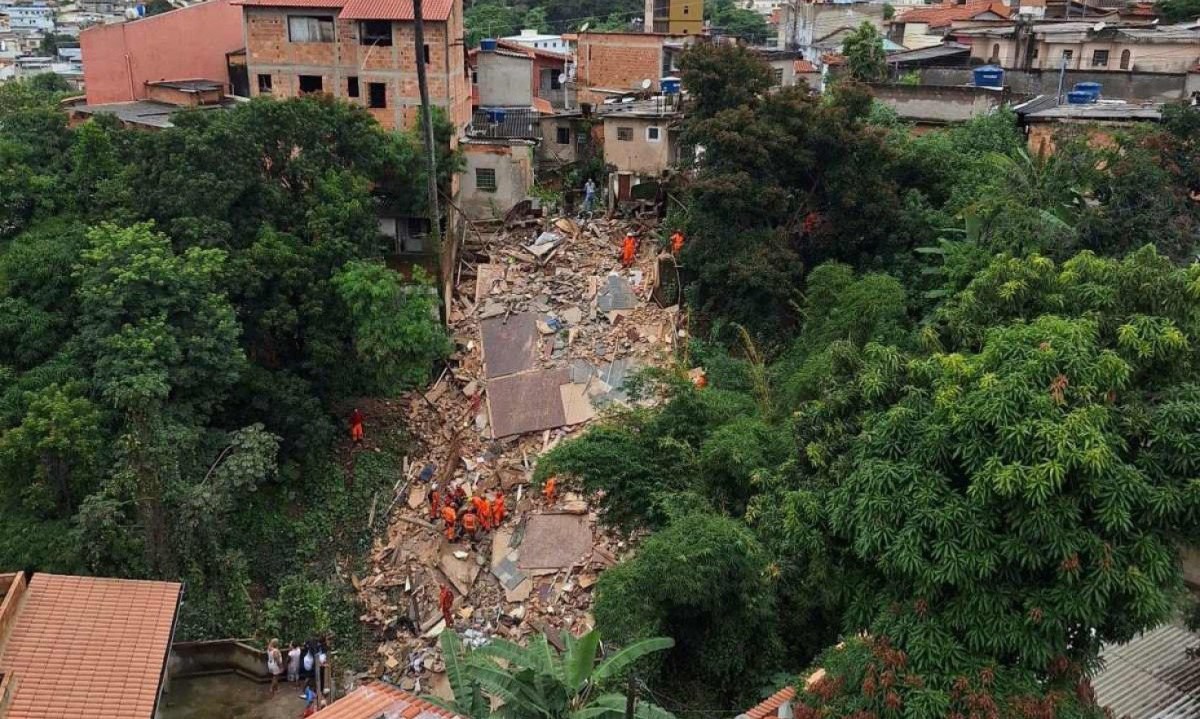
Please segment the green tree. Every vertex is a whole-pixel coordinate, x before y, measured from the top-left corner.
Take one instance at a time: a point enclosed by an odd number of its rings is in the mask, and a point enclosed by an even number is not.
[[[744,47],[729,44],[699,43],[681,55],[679,63],[683,85],[689,90],[691,101],[688,116],[690,121],[699,121],[711,118],[723,110],[751,104],[772,85],[773,80],[770,67]]]
[[[705,3],[705,18],[714,26],[722,29],[727,33],[744,39],[755,44],[764,44],[771,33],[764,16],[759,12],[742,7],[738,7],[733,0],[711,0]]]
[[[1176,23],[1193,21],[1200,16],[1200,2],[1196,0],[1164,0],[1155,7],[1163,23]]]
[[[879,82],[887,79],[887,67],[886,56],[883,45],[883,39],[878,30],[871,22],[864,21],[858,28],[845,37],[842,48],[842,54],[846,56],[849,72],[853,79],[864,82]]]
[[[341,300],[347,304],[353,327],[355,349],[364,365],[373,368],[374,377],[373,392],[394,394],[427,378],[434,363],[449,354],[450,343],[437,314],[437,290],[419,268],[414,269],[414,282],[405,286],[397,274],[381,263],[357,262],[348,263],[332,280]]]
[[[482,38],[497,38],[517,34],[521,28],[524,18],[520,12],[509,4],[490,0],[480,0],[471,5],[464,13],[464,25],[466,29],[468,47],[478,47]]]
[[[545,9],[539,6],[535,6],[526,11],[521,22],[522,28],[533,29],[543,33],[549,32],[549,25]]]
[[[777,626],[774,590],[768,577],[768,558],[751,532],[734,519],[691,513],[651,536],[634,557],[602,573],[594,609],[600,631],[621,643],[641,637],[675,633],[680,639],[658,667],[658,677],[668,693],[683,697],[698,691],[706,702],[717,702],[722,706],[748,700],[748,691],[757,688],[748,678],[760,676],[777,664],[783,648]]]

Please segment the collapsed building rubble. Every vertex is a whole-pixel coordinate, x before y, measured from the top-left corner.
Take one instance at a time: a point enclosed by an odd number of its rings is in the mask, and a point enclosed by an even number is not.
[[[477,232],[467,246],[448,317],[456,348],[446,371],[428,390],[407,398],[408,424],[420,447],[397,484],[386,535],[376,538],[369,575],[352,580],[365,609],[362,620],[376,630],[380,639],[373,671],[411,690],[445,693],[446,683],[436,637],[447,625],[437,603],[442,585],[453,589],[453,627],[471,643],[482,643],[495,634],[518,641],[534,632],[544,632],[556,643],[561,629],[579,633],[591,627],[592,591],[600,572],[615,563],[625,544],[596,525],[596,515],[583,498],[568,493],[551,499],[529,486],[537,458],[612,406],[630,402],[621,385],[639,367],[667,365],[686,331],[677,307],[663,307],[652,300],[660,257],[649,234],[654,226],[635,220],[597,219],[579,222],[564,218],[530,221],[514,215],[490,232]],[[459,487],[472,497],[504,493],[511,513],[501,526],[472,540],[464,536],[450,541],[430,507],[431,493]],[[644,242],[633,268],[621,268],[617,256],[621,238],[632,229]]]

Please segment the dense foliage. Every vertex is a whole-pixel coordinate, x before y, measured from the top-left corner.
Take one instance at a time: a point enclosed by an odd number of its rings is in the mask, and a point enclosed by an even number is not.
[[[683,254],[692,310],[716,342],[693,342],[680,369],[643,375],[635,388],[658,405],[620,412],[542,459],[537,472],[597,493],[603,519],[621,531],[649,534],[629,559],[602,577],[595,610],[599,627],[617,637],[672,634],[679,642],[655,667],[650,684],[671,711],[748,705],[775,674],[819,665],[827,671],[802,697],[803,717],[1100,716],[1087,681],[1102,642],[1123,641],[1176,615],[1183,592],[1178,548],[1195,538],[1200,505],[1196,450],[1200,445],[1200,264],[1196,264],[1199,123],[1194,109],[1168,108],[1162,127],[1108,135],[1099,143],[1083,128],[1057,135],[1053,154],[1031,154],[1007,112],[916,137],[850,84],[819,100],[785,90],[766,94],[752,58],[736,48],[706,48],[684,56],[685,81],[697,98],[685,132],[702,148],[685,209],[670,217],[690,230]],[[699,390],[682,376],[692,365],[706,368],[709,385]]]
[[[408,287],[381,262],[390,249],[377,234],[376,208],[421,213],[423,176],[416,138],[384,132],[364,111],[326,98],[250,102],[229,111],[177,115],[174,128],[153,132],[122,129],[102,118],[69,129],[50,94],[28,83],[0,86],[0,183],[4,206],[0,226],[0,479],[0,566],[181,579],[188,585],[180,636],[245,635],[264,625],[282,630],[312,623],[284,616],[290,610],[323,617],[322,628],[347,627],[340,594],[315,562],[332,560],[328,547],[341,533],[339,515],[364,501],[391,474],[363,461],[348,479],[331,455],[337,414],[348,397],[393,394],[424,379],[449,346],[437,316],[437,297],[425,278]],[[286,595],[260,615],[256,600],[278,590]],[[446,178],[456,164],[446,156]]]

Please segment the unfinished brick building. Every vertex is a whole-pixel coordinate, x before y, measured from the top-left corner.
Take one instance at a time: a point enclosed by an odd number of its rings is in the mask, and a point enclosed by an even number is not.
[[[651,90],[658,92],[661,78],[675,73],[675,62],[679,53],[694,41],[696,36],[655,33],[613,32],[583,32],[578,35],[577,55],[578,59],[577,75],[578,95],[580,102],[600,103],[607,97],[639,89],[643,80],[650,80]]]
[[[267,94],[280,98],[322,92],[364,106],[386,128],[411,128],[420,121],[412,0],[241,0],[251,95]],[[466,73],[462,0],[431,0],[423,4],[425,55],[431,104],[443,108],[460,131],[469,123],[471,114],[470,84]]]

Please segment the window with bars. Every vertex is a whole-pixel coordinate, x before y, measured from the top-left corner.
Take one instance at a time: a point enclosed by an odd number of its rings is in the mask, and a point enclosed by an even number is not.
[[[1109,59],[1109,50],[1094,50],[1091,63],[1092,67],[1107,67]]]
[[[617,127],[617,141],[633,141],[633,127]]]
[[[307,16],[293,15],[288,17],[288,33],[290,42],[334,42],[334,21],[332,16]]]
[[[477,190],[487,192],[493,192],[497,191],[497,181],[495,168],[476,168],[475,173],[475,182]]]

